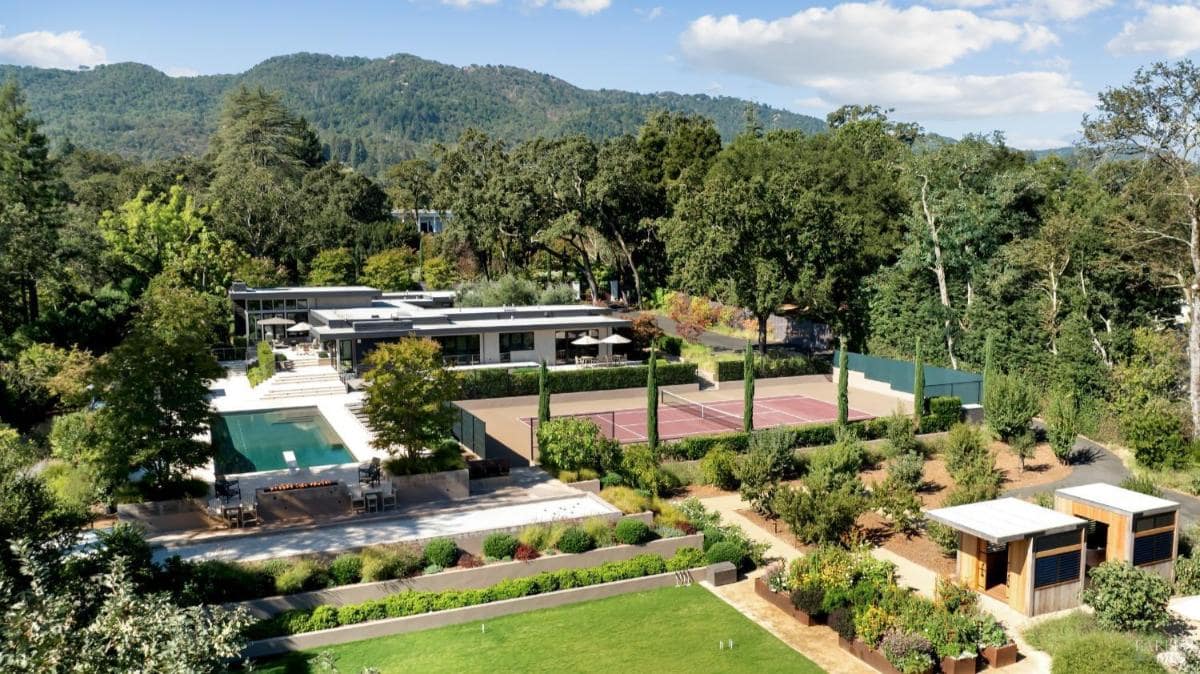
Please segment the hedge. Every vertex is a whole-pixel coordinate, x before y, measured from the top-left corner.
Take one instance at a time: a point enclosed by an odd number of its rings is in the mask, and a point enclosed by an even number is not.
[[[779,357],[771,357],[765,358],[755,358],[755,377],[759,379],[817,374],[827,374],[831,372],[831,363],[821,359],[811,359],[799,356]],[[744,376],[744,363],[742,359],[717,361],[715,375],[718,382],[743,380]]]
[[[686,437],[665,444],[660,448],[664,458],[679,460],[697,460],[703,458],[714,447],[722,445],[738,453],[745,453],[749,448],[750,433],[738,432]],[[812,424],[789,427],[776,427],[769,430],[778,433],[787,433],[791,436],[788,444],[794,448],[820,446],[833,444],[836,439],[837,423],[832,422],[821,424]],[[859,437],[865,441],[886,437],[887,418],[874,418],[850,422],[849,426],[856,431]]]
[[[340,607],[320,606],[310,610],[294,609],[251,625],[245,633],[249,639],[260,639],[295,634],[383,619],[396,618],[541,594],[557,591],[649,576],[689,568],[696,558],[690,548],[682,548],[669,561],[659,555],[643,554],[624,561],[609,562],[596,567],[542,572],[528,577],[507,579],[484,589],[432,591],[406,591],[379,599]]]
[[[961,398],[954,396],[940,396],[929,399],[929,407],[930,413],[922,418],[921,431],[926,433],[947,431],[950,427],[962,420],[962,403]]]
[[[647,379],[647,365],[607,367],[573,370],[558,370],[549,372],[548,383],[552,393],[563,393],[645,387]],[[507,370],[503,369],[480,369],[460,373],[461,399],[475,399],[533,395],[538,394],[538,374],[536,369]],[[696,365],[692,363],[672,363],[660,361],[657,367],[658,383],[663,386],[696,383]]]

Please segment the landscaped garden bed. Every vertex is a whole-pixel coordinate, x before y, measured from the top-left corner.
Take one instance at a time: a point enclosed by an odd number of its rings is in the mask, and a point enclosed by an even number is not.
[[[640,555],[625,561],[605,563],[596,567],[543,572],[530,577],[506,579],[486,588],[435,592],[405,591],[384,598],[338,607],[324,605],[309,609],[291,610],[251,625],[247,632],[249,638],[260,639],[311,632],[383,619],[404,617],[560,591],[690,569],[704,564],[699,550],[686,548],[667,559],[657,555]]]
[[[838,634],[840,647],[879,671],[906,674],[923,674],[937,669],[955,674],[974,672],[978,658],[984,653],[993,669],[1015,662],[1015,645],[995,618],[976,607],[976,596],[968,589],[946,582],[939,583],[937,600],[928,600],[896,584],[894,565],[872,557],[864,550],[853,552],[826,545],[795,561],[787,568],[777,564],[756,582],[756,593],[808,626],[825,623]]]

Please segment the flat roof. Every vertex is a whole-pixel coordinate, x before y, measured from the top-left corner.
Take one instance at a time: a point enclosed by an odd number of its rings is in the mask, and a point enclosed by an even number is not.
[[[268,297],[272,298],[292,296],[297,297],[303,297],[319,295],[368,295],[375,296],[381,294],[378,289],[367,286],[307,286],[285,287],[268,287],[260,288],[236,286],[229,291],[229,295],[234,299],[242,299],[256,297]]]
[[[1084,520],[1019,499],[1008,497],[999,499],[930,510],[925,513],[930,519],[955,529],[998,544],[1024,539],[1034,536],[1068,531],[1086,524]]]
[[[1093,483],[1085,485],[1060,489],[1054,492],[1071,500],[1085,502],[1106,509],[1132,515],[1154,514],[1178,509],[1180,504],[1176,502],[1130,490],[1106,483]]]
[[[414,334],[420,336],[470,334],[489,332],[513,332],[543,329],[569,330],[608,327],[622,327],[630,324],[630,320],[601,315],[569,316],[502,319],[459,320],[447,322],[423,323],[410,324],[404,320],[390,321],[386,318],[356,321],[350,326],[332,328],[326,325],[313,325],[310,331],[321,337],[352,337],[367,338]],[[392,330],[385,328],[391,323],[396,324]]]

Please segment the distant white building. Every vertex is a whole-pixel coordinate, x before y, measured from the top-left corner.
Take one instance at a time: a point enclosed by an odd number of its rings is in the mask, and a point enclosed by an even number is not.
[[[420,234],[438,234],[442,232],[446,223],[451,215],[449,211],[442,211],[419,209],[417,213],[417,229]],[[412,210],[393,209],[392,215],[395,219],[407,222],[412,222],[413,214]]]

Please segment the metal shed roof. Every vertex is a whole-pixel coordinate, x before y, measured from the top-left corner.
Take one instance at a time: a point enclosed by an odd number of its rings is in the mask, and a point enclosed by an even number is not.
[[[955,529],[998,544],[1027,538],[1033,536],[1069,531],[1085,524],[1085,520],[1014,498],[1010,497],[930,510],[925,513],[930,519]]]
[[[1072,500],[1083,502],[1108,510],[1116,511],[1129,515],[1141,515],[1172,511],[1179,508],[1179,503],[1161,498],[1126,489],[1106,483],[1094,483],[1056,490],[1056,495],[1060,495]]]

